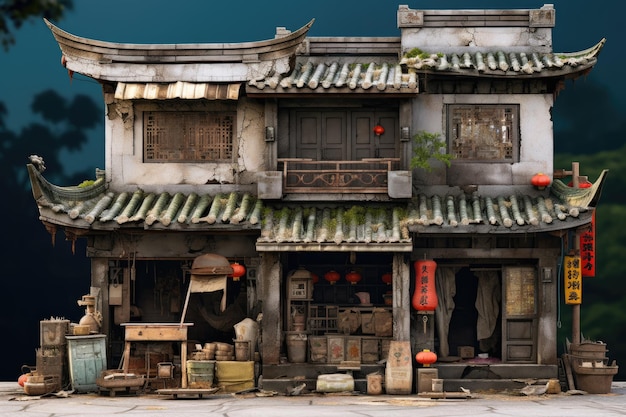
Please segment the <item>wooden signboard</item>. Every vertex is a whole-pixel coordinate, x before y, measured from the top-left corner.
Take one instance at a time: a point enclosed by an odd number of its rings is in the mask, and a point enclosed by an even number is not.
[[[564,276],[565,300],[566,304],[582,304],[582,285],[581,262],[580,256],[565,256],[564,259],[565,263]]]

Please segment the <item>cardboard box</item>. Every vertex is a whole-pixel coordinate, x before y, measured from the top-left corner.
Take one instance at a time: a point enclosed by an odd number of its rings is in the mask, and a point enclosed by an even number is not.
[[[474,358],[474,347],[470,346],[458,346],[458,356],[459,356],[463,359]]]

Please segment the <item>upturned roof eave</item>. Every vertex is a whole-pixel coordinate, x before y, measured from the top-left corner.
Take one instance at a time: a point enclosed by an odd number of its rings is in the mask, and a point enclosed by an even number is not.
[[[77,36],[60,29],[45,18],[45,23],[51,31],[62,52],[62,65],[69,70],[98,80],[109,81],[164,82],[183,81],[198,82],[245,81],[246,68],[249,63],[270,62],[294,56],[307,34],[315,19],[313,19],[298,30],[276,38],[252,42],[230,43],[166,44],[141,44],[119,43],[96,40]],[[144,79],[134,76],[129,76],[129,66],[140,68],[147,66],[155,67],[154,71],[143,70],[138,72],[157,74],[163,73],[167,74],[167,68],[171,67],[171,78],[150,76]],[[176,78],[175,74],[180,74],[180,66],[196,65],[196,73],[205,74],[206,79],[191,79],[181,80]],[[222,67],[223,71],[230,69],[236,75],[222,79],[211,76],[210,71],[205,68],[210,66]]]

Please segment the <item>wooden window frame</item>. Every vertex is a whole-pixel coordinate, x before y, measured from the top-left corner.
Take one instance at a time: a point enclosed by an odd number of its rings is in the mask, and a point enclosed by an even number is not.
[[[170,111],[150,110],[143,113],[143,163],[164,163],[206,162],[229,163],[233,161],[234,153],[234,142],[236,127],[236,111]]]
[[[512,163],[519,162],[520,133],[520,104],[447,104],[446,109],[448,152],[454,156],[453,161],[462,162],[491,163],[495,162],[506,163]],[[473,116],[473,120],[479,120],[471,126],[462,129],[464,118],[469,115]],[[503,113],[499,118],[500,123],[493,123],[495,118],[488,118],[489,114],[493,115],[499,112]],[[479,130],[486,140],[481,144],[474,143],[480,138]],[[493,135],[490,141],[487,135]],[[469,132],[464,135],[461,130]],[[498,146],[492,145],[497,142]]]

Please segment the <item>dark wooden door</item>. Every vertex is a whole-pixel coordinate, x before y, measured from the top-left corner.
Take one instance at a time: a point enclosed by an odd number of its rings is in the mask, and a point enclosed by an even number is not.
[[[353,156],[352,160],[359,160],[367,158],[392,158],[397,157],[396,152],[396,147],[398,136],[398,124],[397,113],[389,112],[370,112],[361,111],[357,112],[352,112],[352,138]],[[379,123],[384,129],[384,133],[378,137],[372,130]]]
[[[389,111],[375,111],[353,110],[321,111],[309,110],[305,111],[293,111],[291,115],[292,125],[290,145],[290,157],[309,158],[320,161],[346,160],[350,161],[361,160],[367,158],[390,158],[397,157],[396,147],[398,142],[398,119],[397,112]],[[374,134],[373,127],[379,123],[384,127],[385,133],[380,136]]]

